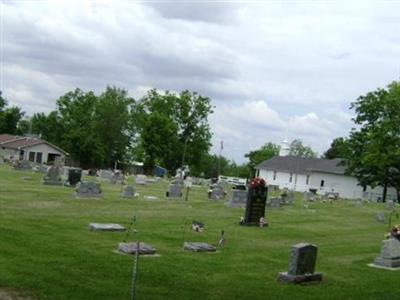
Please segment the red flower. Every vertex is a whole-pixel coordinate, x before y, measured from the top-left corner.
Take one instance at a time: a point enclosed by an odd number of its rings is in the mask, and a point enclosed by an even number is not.
[[[261,187],[265,187],[266,183],[264,179],[260,177],[257,177],[253,178],[250,184],[251,187],[254,188]]]

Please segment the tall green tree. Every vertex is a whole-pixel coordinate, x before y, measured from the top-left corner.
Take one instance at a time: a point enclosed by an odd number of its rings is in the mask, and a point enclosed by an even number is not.
[[[280,147],[273,143],[269,142],[265,144],[259,149],[251,151],[250,152],[245,154],[245,157],[249,159],[249,161],[248,166],[251,173],[252,174],[254,174],[256,165],[275,156],[279,155],[279,151]]]
[[[398,179],[400,167],[400,82],[393,82],[385,89],[378,89],[363,96],[360,96],[356,101],[351,104],[351,108],[355,110],[356,116],[353,121],[358,126],[351,131],[349,139],[349,150],[347,162],[347,168],[350,173],[357,177],[361,185],[374,187],[380,185],[384,187],[382,199],[385,201],[387,196],[387,188],[391,186],[397,190],[398,200],[400,197],[400,182]]]
[[[207,154],[210,147],[211,133],[208,121],[208,117],[212,112],[212,107],[210,103],[210,99],[202,96],[194,92],[184,91],[178,94],[167,92],[163,94],[154,89],[148,92],[137,104],[134,116],[134,121],[140,133],[140,147],[144,150],[145,162],[148,171],[152,170],[154,164],[159,163],[168,169],[172,173],[183,164],[187,164],[194,168],[200,164],[203,156]],[[149,132],[156,135],[153,139]],[[159,128],[162,126],[156,123],[161,123],[165,128]],[[154,127],[159,130],[154,132]],[[156,149],[164,149],[163,152]]]
[[[303,144],[302,140],[298,139],[296,139],[292,141],[290,145],[290,150],[289,155],[293,156],[304,157],[310,157],[315,158],[317,157],[317,153],[312,150],[311,147],[303,145]]]
[[[347,156],[348,148],[348,143],[346,139],[342,137],[338,137],[340,138],[335,138],[332,142],[329,149],[323,154],[323,157],[327,159],[344,158]]]

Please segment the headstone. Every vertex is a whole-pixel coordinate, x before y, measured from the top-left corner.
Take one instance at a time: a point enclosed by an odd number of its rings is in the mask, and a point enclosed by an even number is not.
[[[124,187],[122,191],[121,196],[125,198],[131,198],[135,197],[135,191],[134,186],[130,185],[128,185]]]
[[[107,223],[89,223],[89,229],[93,231],[124,231],[127,229],[119,224]]]
[[[200,242],[184,242],[183,249],[184,247],[184,250],[195,252],[215,252],[217,248],[209,244]]]
[[[394,210],[396,207],[396,202],[395,202],[391,200],[389,200],[388,202],[387,200],[386,208],[392,210]]]
[[[288,190],[281,194],[281,204],[286,205],[290,205],[294,204],[295,192],[293,191]]]
[[[245,190],[241,190],[237,189],[232,191],[232,199],[228,202],[225,203],[226,206],[231,207],[244,207],[246,206],[247,196],[247,191]]]
[[[178,184],[171,184],[169,187],[169,191],[166,192],[166,197],[169,198],[181,198],[182,196],[182,185]]]
[[[47,166],[42,164],[37,164],[39,165],[34,166],[32,170],[36,173],[40,173],[44,174],[47,173],[47,168],[48,168]]]
[[[149,177],[151,178],[146,178],[146,182],[149,183],[154,184],[158,182],[158,179],[157,178],[153,178]]]
[[[112,179],[114,174],[111,170],[105,170],[103,169],[99,171],[99,177],[102,179],[107,180],[111,182]]]
[[[250,183],[249,189],[247,195],[246,209],[245,214],[244,225],[259,226],[259,221],[261,217],[265,217],[265,208],[267,199],[268,189],[265,185],[265,181],[263,185],[258,185],[253,187]]]
[[[82,169],[80,168],[68,168],[67,171],[67,179],[64,185],[67,186],[74,187],[81,181],[82,173]]]
[[[156,249],[152,246],[141,242],[139,244],[139,249],[137,248],[137,244],[138,243],[135,242],[131,243],[119,243],[118,247],[118,251],[123,253],[130,254],[135,254],[139,251],[139,255],[152,255],[156,253]]]
[[[55,164],[48,168],[46,175],[43,178],[43,184],[48,185],[62,185],[62,181],[61,174],[62,170],[59,165]]]
[[[281,198],[275,197],[273,198],[272,198],[267,202],[267,206],[273,208],[280,208],[282,206],[282,202]]]
[[[122,184],[124,183],[124,179],[125,179],[123,174],[121,172],[117,172],[111,176],[110,182],[114,184]]]
[[[304,201],[308,201],[311,202],[316,201],[316,194],[312,192],[304,192],[303,195],[303,199]]]
[[[147,185],[146,176],[144,175],[136,175],[135,182],[138,185]]]
[[[391,237],[391,238],[382,241],[382,245],[380,257],[375,258],[374,263],[373,265],[377,267],[389,268],[396,269],[400,269],[400,241],[396,238]]]
[[[29,161],[25,160],[19,161],[18,160],[13,162],[13,167],[15,170],[28,171],[32,171],[32,163]]]
[[[314,273],[315,269],[318,248],[314,245],[306,243],[298,243],[300,244],[293,245],[291,249],[291,255],[289,265],[289,272],[280,272],[278,275],[278,280],[283,282],[292,283],[301,283],[320,282],[322,279],[322,273]]]
[[[214,184],[210,186],[210,191],[209,189],[208,195],[209,199],[216,200],[224,199],[225,196],[224,185],[220,184]]]
[[[385,221],[385,216],[384,212],[377,212],[376,217],[377,221],[380,222],[384,223]]]
[[[95,182],[88,182],[82,181],[77,184],[75,191],[76,189],[76,197],[81,198],[98,198],[102,197],[102,191],[100,187],[100,184]]]

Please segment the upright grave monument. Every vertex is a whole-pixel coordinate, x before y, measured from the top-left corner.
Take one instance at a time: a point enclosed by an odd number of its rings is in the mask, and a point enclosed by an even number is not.
[[[77,192],[75,194],[77,198],[98,198],[102,197],[102,191],[100,187],[100,184],[95,182],[88,182],[82,181],[77,184],[75,191]]]
[[[245,216],[244,220],[243,225],[259,226],[260,218],[265,218],[265,208],[267,199],[268,191],[265,180],[261,178],[257,177],[252,180],[249,186],[247,197]]]
[[[393,237],[391,237],[382,241],[382,245],[381,252],[380,256],[375,258],[374,263],[369,265],[374,267],[392,270],[400,270],[400,239]]]
[[[315,269],[317,254],[318,247],[314,245],[306,243],[298,243],[300,244],[293,245],[291,249],[291,255],[289,265],[289,272],[280,272],[278,275],[278,281],[289,283],[296,283],[294,284],[318,282],[322,281],[322,273],[314,273]]]
[[[166,197],[169,198],[182,198],[182,188],[183,188],[181,184],[177,184],[178,183],[174,184],[170,184],[169,189],[170,190],[166,192]]]
[[[43,184],[48,185],[62,185],[62,180],[61,176],[62,172],[61,162],[58,160],[53,163],[55,164],[48,168],[46,175],[43,178]]]
[[[81,181],[82,173],[82,169],[80,168],[73,168],[71,167],[67,169],[67,180],[66,180],[64,185],[67,186],[74,187]]]

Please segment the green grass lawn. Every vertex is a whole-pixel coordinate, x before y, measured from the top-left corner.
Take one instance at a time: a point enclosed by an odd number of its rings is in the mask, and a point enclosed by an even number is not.
[[[295,206],[286,207],[282,210],[267,210],[267,217],[270,223],[270,228],[242,227],[238,225],[239,218],[245,213],[243,209],[225,207],[222,201],[214,203],[207,199],[206,188],[191,188],[188,202],[180,201],[166,201],[164,195],[167,188],[167,182],[137,187],[141,197],[134,199],[124,199],[120,197],[120,186],[102,183],[104,196],[101,200],[89,199],[74,199],[72,188],[41,185],[42,175],[13,170],[7,166],[0,166],[0,288],[25,293],[36,299],[130,299],[132,256],[117,254],[113,252],[125,237],[125,233],[115,232],[92,232],[88,230],[88,222],[110,222],[128,226],[134,215],[137,216],[137,239],[156,247],[159,257],[140,257],[137,287],[137,299],[184,299],[342,299],[400,299],[399,277],[400,273],[371,268],[367,266],[380,252],[381,242],[388,226],[377,222],[375,216],[377,211],[385,210],[383,204],[367,204],[361,207],[352,206],[346,201],[311,204],[308,210],[303,207],[299,193]],[[319,246],[316,271],[325,273],[323,281],[320,285],[296,286],[278,283],[276,279],[279,271],[287,271],[290,246],[299,242],[309,242]],[[217,244],[221,229],[225,230],[227,245],[213,254],[203,253],[190,253],[182,250],[183,238],[187,241],[201,241]],[[190,232],[191,220],[203,221],[206,227],[203,233]],[[159,200],[145,200],[143,195],[158,196]],[[24,180],[27,176],[33,179]]]

